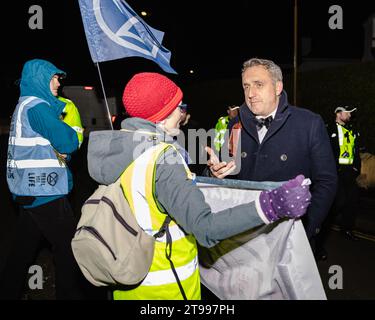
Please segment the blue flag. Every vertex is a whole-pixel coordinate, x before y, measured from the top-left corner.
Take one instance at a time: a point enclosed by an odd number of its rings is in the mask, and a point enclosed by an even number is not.
[[[157,63],[165,71],[171,73],[177,73],[170,65],[171,52],[161,45],[164,33],[149,26],[145,23],[125,1],[121,0],[79,0],[79,4],[87,40],[91,56],[94,63],[129,57],[137,56],[152,60]]]

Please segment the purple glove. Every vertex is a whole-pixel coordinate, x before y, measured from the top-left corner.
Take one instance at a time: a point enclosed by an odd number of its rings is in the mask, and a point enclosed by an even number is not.
[[[300,217],[305,214],[308,207],[311,201],[311,196],[308,185],[302,185],[302,181],[306,178],[302,175],[298,175],[297,177],[285,183],[281,186],[271,191],[261,191],[259,198],[259,203],[257,203],[257,208],[260,213],[261,219],[266,218],[267,222],[265,223],[270,223],[278,220],[282,218],[292,218],[292,219]]]

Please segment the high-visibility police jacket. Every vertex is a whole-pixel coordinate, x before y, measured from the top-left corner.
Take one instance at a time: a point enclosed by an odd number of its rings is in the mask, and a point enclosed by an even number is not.
[[[229,116],[222,116],[224,117],[220,117],[215,127],[215,132],[214,145],[216,150],[219,152],[225,141],[225,134],[228,126],[229,120]]]
[[[39,98],[30,96],[21,97],[17,105],[11,121],[7,159],[7,182],[10,190],[14,195],[33,196],[48,196],[68,194],[68,174],[65,162],[59,160],[50,142],[32,129],[27,115],[27,111],[40,103],[49,103]]]
[[[132,210],[139,224],[148,234],[153,235],[158,232],[166,216],[166,212],[160,206],[155,198],[155,178],[156,164],[158,160],[168,148],[174,148],[171,144],[160,143],[148,149],[132,163],[130,164],[121,176],[121,186]],[[158,299],[171,300],[177,300],[183,298],[169,262],[166,257],[166,235],[161,238],[156,239],[153,261],[148,274],[139,286],[133,289],[124,291],[120,290],[114,291],[114,300],[134,300],[143,299],[154,300]],[[183,288],[188,299],[200,299],[201,294],[196,241],[192,235],[188,235],[172,220],[169,226],[172,239],[172,253],[171,258]],[[183,159],[188,178],[191,178],[191,174]]]
[[[60,97],[58,97],[59,100],[65,103],[66,103],[64,110],[63,109],[64,116],[62,120],[67,124],[73,129],[76,131],[79,143],[79,147],[80,147],[82,143],[84,138],[83,133],[84,130],[81,121],[80,115],[78,109],[72,101],[66,98]]]
[[[353,132],[352,130],[349,130],[343,126],[337,123],[337,128],[339,144],[340,151],[338,160],[340,165],[352,165],[354,161],[354,157],[355,145],[356,136]]]

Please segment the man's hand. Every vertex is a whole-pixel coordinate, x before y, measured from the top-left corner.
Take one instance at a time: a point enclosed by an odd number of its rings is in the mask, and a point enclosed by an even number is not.
[[[217,178],[222,179],[233,172],[236,168],[235,162],[233,160],[228,163],[224,161],[225,162],[220,162],[218,158],[214,152],[210,147],[205,147],[206,152],[207,152],[210,157],[210,158],[207,163],[212,175]]]

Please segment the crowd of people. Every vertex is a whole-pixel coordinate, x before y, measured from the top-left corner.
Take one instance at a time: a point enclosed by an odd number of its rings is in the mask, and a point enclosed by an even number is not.
[[[98,183],[108,185],[120,179],[123,192],[141,228],[152,236],[160,229],[166,214],[171,217],[174,270],[165,256],[165,241],[156,241],[154,257],[149,274],[142,282],[133,288],[113,290],[113,300],[156,299],[201,299],[201,293],[197,244],[210,248],[225,239],[262,225],[275,223],[281,219],[302,219],[312,249],[317,259],[326,259],[323,236],[330,212],[336,211],[342,215],[343,234],[350,240],[358,240],[353,233],[358,196],[357,177],[360,173],[359,134],[349,123],[355,108],[339,107],[334,110],[335,122],[328,130],[321,116],[307,109],[290,105],[284,86],[281,68],[271,60],[253,58],[244,62],[241,76],[244,98],[243,105],[227,107],[227,115],[218,120],[215,139],[212,146],[205,146],[209,157],[204,171],[194,173],[220,179],[282,182],[281,186],[273,190],[263,190],[255,201],[233,207],[213,214],[202,193],[195,183],[186,151],[176,142],[176,136],[192,123],[187,105],[183,101],[183,92],[179,86],[167,77],[158,73],[146,72],[135,74],[125,86],[122,99],[127,118],[117,125],[120,130],[93,133],[89,142],[87,158],[90,176]],[[72,101],[59,96],[60,80],[67,75],[48,61],[35,59],[24,63],[20,85],[20,96],[11,121],[7,163],[7,182],[14,201],[18,204],[17,236],[0,277],[0,299],[17,299],[21,298],[28,268],[35,259],[41,240],[46,239],[50,243],[56,268],[56,299],[84,299],[88,284],[82,275],[74,258],[70,245],[76,229],[77,222],[67,197],[73,187],[73,179],[68,163],[83,141],[83,129],[77,109]],[[233,161],[224,161],[218,154],[223,146],[228,146]],[[305,183],[306,177],[311,180],[310,186]],[[173,276],[177,269],[180,278]]]

